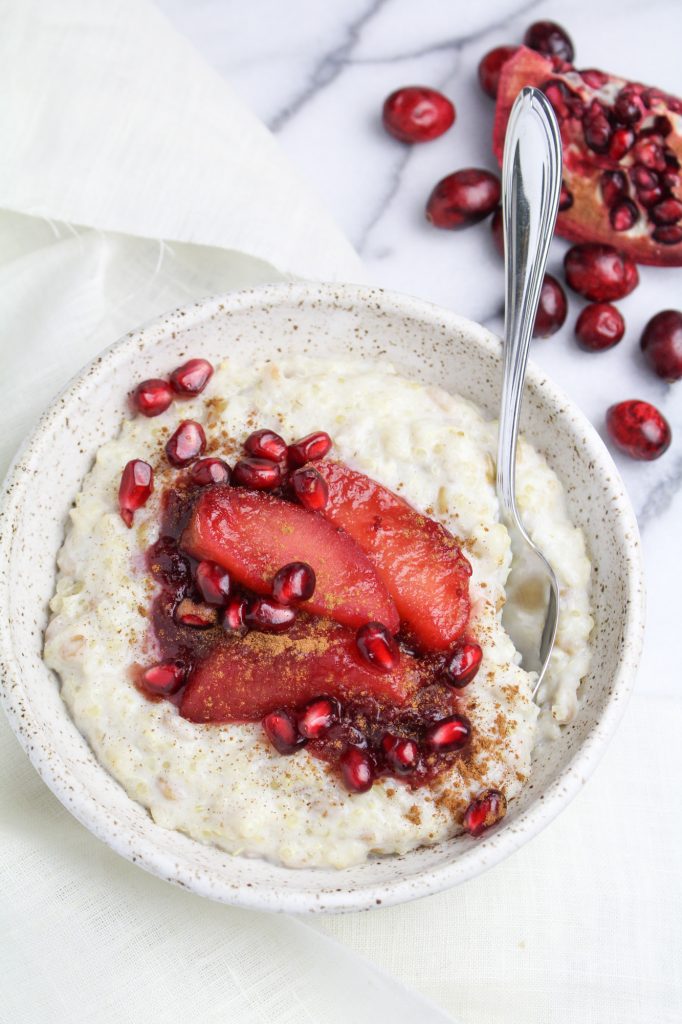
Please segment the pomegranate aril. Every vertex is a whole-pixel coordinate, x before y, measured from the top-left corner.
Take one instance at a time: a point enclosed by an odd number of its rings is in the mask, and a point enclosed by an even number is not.
[[[144,671],[142,677],[142,686],[148,693],[158,696],[167,696],[175,694],[183,685],[186,679],[187,671],[185,664],[178,660],[168,660],[152,666]]]
[[[136,410],[146,417],[154,417],[163,413],[170,405],[173,399],[173,392],[168,382],[160,379],[149,379],[140,383],[133,393],[133,404]]]
[[[185,397],[192,397],[202,392],[213,373],[213,366],[205,359],[197,358],[190,360],[174,370],[170,377],[170,383],[176,394]]]
[[[406,143],[416,143],[429,141],[439,137],[449,129],[455,121],[456,111],[450,100],[441,93],[428,87],[420,86],[409,86],[397,90],[388,96],[383,105],[382,118],[384,127],[394,138]]]
[[[649,216],[653,222],[660,226],[666,226],[677,223],[682,217],[682,202],[673,198],[668,198],[654,206],[649,211]]]
[[[467,168],[449,175],[441,180],[434,188],[428,200],[426,208],[426,218],[436,227],[455,230],[477,223],[493,212],[500,200],[501,189],[498,177],[485,169]]]
[[[232,483],[236,486],[242,486],[254,490],[270,490],[279,486],[282,481],[282,470],[279,464],[267,459],[248,457],[238,461],[235,465],[232,472]]]
[[[312,433],[290,445],[287,450],[287,456],[289,464],[294,467],[302,466],[309,462],[319,460],[325,457],[332,447],[331,437],[326,432],[318,431]]]
[[[478,643],[471,641],[461,641],[451,651],[445,667],[445,681],[450,685],[458,689],[466,686],[476,677],[482,661],[482,649]]]
[[[632,147],[635,141],[635,132],[628,128],[619,128],[612,135],[608,150],[609,158],[615,161],[619,161]]]
[[[194,421],[188,420],[181,422],[166,444],[165,449],[169,462],[178,467],[185,467],[205,451],[206,439],[204,431],[201,425]]]
[[[607,303],[595,303],[587,306],[583,309],[576,323],[575,330],[576,337],[581,347],[590,351],[600,351],[610,348],[622,339],[625,329],[625,324],[622,316],[617,308]]]
[[[347,789],[354,793],[363,793],[371,789],[375,776],[374,767],[368,753],[358,747],[350,746],[341,757],[340,762],[342,777]]]
[[[658,227],[653,231],[652,238],[658,243],[666,245],[675,245],[682,241],[682,226],[678,225],[672,226]]]
[[[601,193],[607,208],[612,206],[627,192],[627,180],[625,174],[621,171],[605,171],[600,178]]]
[[[572,41],[564,28],[552,21],[544,20],[533,23],[529,26],[524,36],[524,45],[547,56],[560,58],[561,60],[572,64],[574,59],[574,49]]]
[[[180,625],[198,628],[208,628],[217,624],[218,614],[216,608],[203,603],[193,601],[188,598],[184,598],[177,604],[174,614],[175,621]]]
[[[513,46],[500,46],[488,52],[481,60],[478,66],[478,76],[481,87],[485,93],[493,99],[497,97],[500,76],[504,65],[515,53],[519,47]]]
[[[400,652],[396,641],[389,631],[383,624],[376,622],[368,622],[358,630],[356,640],[358,650],[363,659],[375,668],[384,673],[390,673],[397,667],[400,657]]]
[[[280,463],[287,455],[287,445],[281,436],[271,430],[261,429],[250,434],[244,443],[244,448],[248,454],[254,457]]]
[[[582,69],[577,73],[579,73],[584,82],[593,89],[598,90],[604,86],[608,80],[608,75],[605,73],[597,69]]]
[[[639,281],[637,268],[633,261],[610,245],[594,243],[584,243],[572,247],[565,255],[564,264],[566,279],[570,287],[579,294],[592,301],[610,301],[621,298],[633,291]]]
[[[630,125],[634,124],[640,120],[643,114],[644,105],[639,97],[633,92],[625,88],[617,95],[613,108],[614,115],[619,122],[626,125]]]
[[[153,491],[153,471],[151,466],[142,460],[135,459],[128,462],[124,468],[121,478],[118,495],[118,502],[120,515],[126,525],[131,529],[135,511],[144,506]]]
[[[659,184],[659,177],[657,173],[641,164],[634,164],[630,170],[630,176],[633,183],[637,189],[651,189]]]
[[[316,739],[325,734],[332,725],[338,721],[340,710],[338,702],[334,698],[326,697],[319,697],[309,702],[298,715],[298,731],[307,739]]]
[[[171,537],[162,537],[148,550],[147,561],[150,571],[155,578],[173,587],[177,590],[184,590],[190,583],[191,574],[188,560],[179,553],[175,539]]]
[[[565,293],[561,285],[553,276],[546,274],[542,284],[538,308],[533,329],[533,338],[544,338],[552,335],[562,326],[565,321],[567,313],[567,302]]]
[[[204,458],[196,461],[191,467],[189,474],[190,481],[198,486],[204,486],[212,484],[229,483],[231,474],[230,468],[223,460],[216,458]]]
[[[245,624],[249,627],[260,631],[271,632],[282,632],[287,630],[295,621],[297,613],[295,609],[284,605],[265,597],[257,597],[249,605],[245,615]]]
[[[582,99],[562,81],[554,80],[549,80],[539,87],[545,94],[560,122],[570,117],[579,118],[583,116],[584,106]]]
[[[658,143],[646,137],[637,141],[633,150],[633,154],[636,161],[651,170],[662,171],[666,169],[666,162],[662,146]]]
[[[504,794],[494,789],[489,789],[484,791],[470,803],[465,813],[462,823],[465,830],[475,838],[504,818],[507,808],[507,803]]]
[[[643,188],[637,188],[637,199],[641,206],[647,209],[656,205],[663,199],[663,192],[662,188],[658,186],[649,189]]]
[[[594,100],[591,106],[583,117],[583,131],[586,145],[595,152],[602,154],[608,152],[612,134],[612,129],[609,121],[601,106]]]
[[[559,213],[569,209],[573,206],[574,200],[573,194],[569,190],[564,182],[562,182],[560,193],[559,208]]]
[[[246,597],[236,595],[228,599],[227,603],[222,613],[221,624],[225,630],[238,632],[246,630],[246,616],[248,609],[248,602]]]
[[[224,605],[230,595],[232,583],[229,573],[217,564],[207,560],[198,563],[195,574],[195,581],[203,600],[210,604],[219,606]]]
[[[314,595],[316,580],[314,571],[310,565],[304,562],[292,562],[282,567],[274,576],[272,592],[274,598],[279,604],[286,605],[308,600]]]
[[[326,507],[329,495],[328,486],[321,474],[312,466],[304,466],[294,471],[290,478],[290,483],[296,497],[301,505],[311,511],[320,511]]]
[[[639,218],[639,212],[635,204],[629,199],[622,199],[613,206],[609,213],[609,220],[614,231],[627,231],[636,223]]]
[[[463,715],[452,715],[433,724],[425,732],[424,741],[429,750],[436,753],[443,753],[462,749],[469,740],[471,729],[469,722]]]
[[[667,170],[661,174],[661,184],[666,188],[672,191],[678,189],[682,183],[682,179],[679,174],[672,170]]]
[[[385,763],[391,770],[400,774],[405,774],[414,770],[417,766],[419,759],[419,746],[414,740],[396,736],[390,733],[385,733],[381,741],[381,749]]]
[[[645,327],[640,340],[640,347],[646,359],[656,374],[663,379],[671,382],[682,379],[682,312],[675,310],[663,310],[650,319]]]
[[[301,736],[291,715],[284,708],[270,712],[262,720],[262,727],[268,739],[274,748],[282,755],[291,755],[307,743],[305,737]]]
[[[649,461],[660,457],[669,447],[671,440],[671,431],[668,422],[658,409],[649,403],[639,400],[628,400],[612,406],[607,411],[606,424],[609,435],[618,448],[635,459]]]

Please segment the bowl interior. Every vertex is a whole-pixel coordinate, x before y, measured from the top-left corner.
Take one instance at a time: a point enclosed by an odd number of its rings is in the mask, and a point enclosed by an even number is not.
[[[235,857],[158,826],[99,765],[62,705],[57,680],[41,660],[42,637],[55,578],[55,557],[62,540],[67,512],[99,445],[114,435],[126,408],[126,393],[139,379],[161,375],[184,358],[200,354],[217,361],[226,355],[250,361],[276,358],[278,353],[370,355],[391,360],[407,375],[461,393],[495,416],[499,394],[499,341],[478,325],[416,300],[375,290],[344,286],[280,285],[209,300],[176,312],[127,336],[97,359],[48,410],[8,477],[0,542],[0,654],[3,664],[3,700],[14,728],[45,781],[75,816],[118,851],[160,876],[213,898],[250,907],[292,911],[360,909],[421,896],[469,878],[512,851],[551,819],[585,780],[618,720],[636,668],[642,630],[642,589],[637,528],[617,473],[600,439],[584,418],[536,369],[530,368],[522,424],[529,439],[542,451],[564,482],[573,517],[584,530],[593,564],[594,650],[591,673],[583,685],[580,714],[559,740],[535,759],[531,783],[512,805],[504,826],[478,842],[464,836],[405,856],[379,859],[344,871],[283,869],[260,860]]]

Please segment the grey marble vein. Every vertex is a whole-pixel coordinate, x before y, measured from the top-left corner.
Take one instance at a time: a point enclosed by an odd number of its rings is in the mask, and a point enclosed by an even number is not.
[[[671,505],[682,488],[682,457],[678,457],[675,461],[667,463],[666,467],[667,471],[665,476],[657,482],[649,492],[637,511],[637,518],[640,529],[642,533],[651,521],[661,516]]]

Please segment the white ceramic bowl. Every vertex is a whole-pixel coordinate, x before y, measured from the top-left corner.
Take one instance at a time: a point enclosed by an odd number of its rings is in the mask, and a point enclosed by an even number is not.
[[[119,853],[157,875],[213,899],[254,908],[295,912],[355,910],[396,903],[444,889],[479,874],[529,840],[568,803],[594,768],[623,711],[638,663],[643,627],[643,587],[637,527],[620,478],[600,438],[583,416],[534,366],[529,369],[522,428],[560,476],[566,488],[572,517],[583,528],[593,563],[594,652],[577,719],[534,764],[532,779],[499,828],[479,841],[464,836],[399,857],[385,857],[343,871],[281,868],[260,860],[232,856],[156,825],[143,807],[132,800],[96,760],[61,702],[57,680],[41,659],[43,634],[67,512],[99,445],[113,436],[126,409],[126,393],[139,379],[162,375],[189,355],[201,355],[218,362],[225,353],[251,361],[291,351],[322,355],[348,353],[387,357],[410,376],[459,392],[495,416],[499,391],[499,341],[481,326],[413,298],[359,287],[286,284],[212,298],[163,317],[124,337],[87,367],[46,412],[10,471],[6,484],[0,532],[0,660],[3,702],[13,727],[41,777],[76,818]]]

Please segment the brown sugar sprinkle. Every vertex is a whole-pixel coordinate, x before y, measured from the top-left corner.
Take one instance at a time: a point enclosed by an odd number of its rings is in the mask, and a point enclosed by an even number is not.
[[[416,804],[413,804],[404,815],[404,818],[414,825],[419,826],[422,821],[421,812],[419,808]]]

